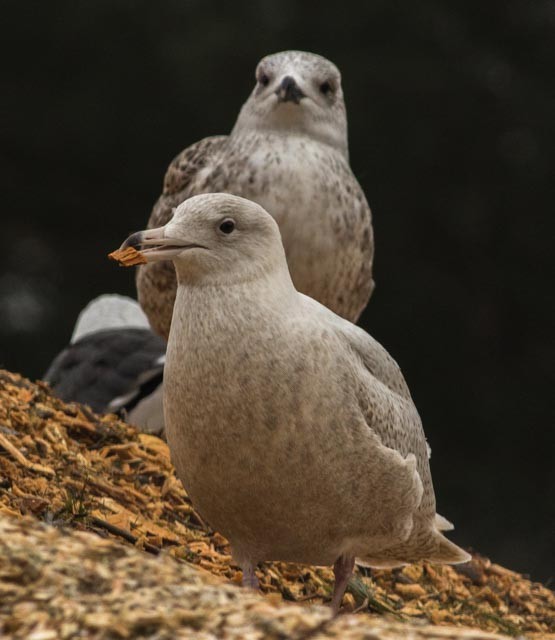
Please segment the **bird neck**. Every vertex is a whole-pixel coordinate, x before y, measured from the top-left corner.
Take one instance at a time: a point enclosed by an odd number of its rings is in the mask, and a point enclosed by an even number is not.
[[[170,335],[170,341],[181,342],[190,340],[197,341],[204,336],[212,342],[219,336],[230,336],[236,333],[245,333],[251,327],[263,325],[287,311],[298,294],[294,287],[288,272],[271,272],[255,279],[222,284],[214,283],[195,284],[179,282],[173,313]]]
[[[230,140],[234,142],[259,144],[261,142],[289,147],[298,140],[301,147],[307,144],[320,144],[333,153],[337,153],[349,162],[348,142],[346,138],[327,135],[317,135],[302,128],[293,128],[278,122],[274,124],[245,122],[238,119],[230,135]]]

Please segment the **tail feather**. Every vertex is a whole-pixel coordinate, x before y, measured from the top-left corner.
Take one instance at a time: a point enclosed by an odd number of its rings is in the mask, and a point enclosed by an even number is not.
[[[469,554],[457,545],[449,540],[439,532],[435,533],[437,544],[436,550],[430,555],[426,556],[426,560],[436,563],[459,564],[467,562],[472,559],[471,555]]]

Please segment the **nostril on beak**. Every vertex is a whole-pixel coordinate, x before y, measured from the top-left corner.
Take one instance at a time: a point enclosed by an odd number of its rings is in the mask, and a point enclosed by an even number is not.
[[[120,249],[124,249],[130,247],[137,248],[142,244],[143,240],[143,231],[139,231],[134,233],[127,238],[122,245]]]
[[[301,99],[305,96],[293,77],[289,76],[285,76],[282,80],[280,86],[276,91],[279,101],[284,102],[290,101],[299,104]]]
[[[297,86],[295,80],[290,76],[285,76],[282,80],[281,84],[281,88],[283,91],[287,91],[291,89],[292,88]]]

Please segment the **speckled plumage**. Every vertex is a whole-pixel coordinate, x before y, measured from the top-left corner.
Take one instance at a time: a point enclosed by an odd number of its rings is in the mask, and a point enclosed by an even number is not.
[[[277,225],[261,207],[243,199],[219,193],[189,199],[179,206],[171,222],[155,233],[169,245],[201,245],[197,248],[144,251],[149,260],[165,259],[172,251],[179,283],[169,338],[164,379],[166,433],[176,471],[201,514],[230,540],[236,560],[249,572],[258,561],[273,559],[327,565],[345,557],[347,569],[355,556],[373,567],[395,566],[422,559],[444,562],[464,562],[469,556],[439,533],[449,524],[436,513],[425,437],[421,422],[400,369],[383,347],[366,333],[312,299],[296,292],[289,274]],[[229,236],[220,232],[218,225],[230,217],[237,227]]]
[[[292,278],[298,290],[316,299],[343,317],[356,321],[367,303],[372,291],[373,234],[370,209],[363,192],[349,166],[346,115],[339,72],[333,64],[320,56],[303,52],[289,51],[266,57],[257,66],[257,85],[242,109],[231,135],[206,138],[182,151],[170,165],[165,176],[163,192],[154,207],[149,220],[149,228],[165,224],[171,217],[174,208],[188,197],[202,193],[225,192],[242,196],[258,203],[271,213],[279,225]],[[172,264],[157,263],[141,266],[138,271],[137,286],[139,299],[155,331],[167,338],[175,294],[175,274]],[[306,95],[299,103],[281,102],[275,92],[282,77],[294,77]],[[333,89],[324,96],[319,88],[323,82],[329,82]],[[263,74],[270,79],[266,87],[260,83]]]

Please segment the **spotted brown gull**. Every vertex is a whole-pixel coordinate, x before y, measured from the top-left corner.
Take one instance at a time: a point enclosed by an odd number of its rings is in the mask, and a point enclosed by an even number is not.
[[[373,235],[370,210],[364,194],[349,165],[346,114],[339,69],[322,56],[300,51],[286,51],[265,57],[256,68],[256,86],[242,108],[230,135],[205,138],[182,151],[168,167],[162,192],[150,216],[148,227],[159,227],[171,218],[174,207],[192,195],[211,192],[227,192],[242,196],[258,203],[273,215],[279,225],[292,278],[298,290],[316,299],[343,317],[355,322],[367,303],[372,291]],[[171,263],[155,263],[138,268],[137,285],[139,300],[155,331],[164,337],[168,335],[176,288],[174,267]]]

